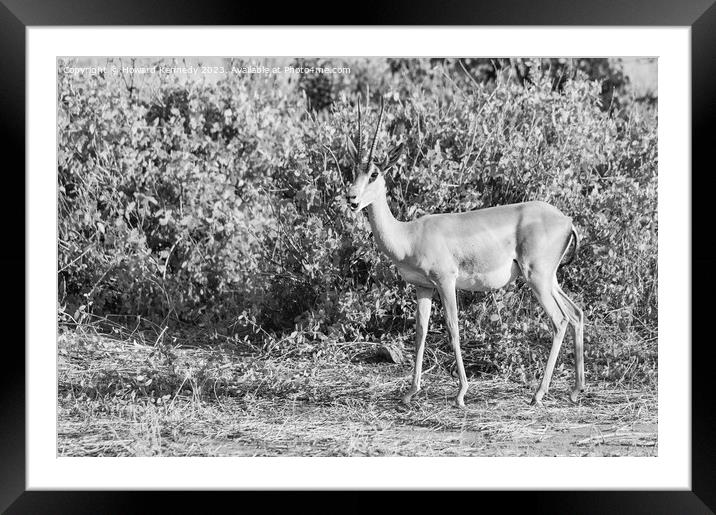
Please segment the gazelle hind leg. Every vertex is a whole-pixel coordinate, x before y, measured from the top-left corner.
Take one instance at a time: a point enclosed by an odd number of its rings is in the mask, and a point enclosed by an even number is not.
[[[564,292],[561,287],[557,286],[558,291],[566,306],[569,320],[574,340],[575,370],[575,386],[570,395],[570,400],[576,404],[580,392],[584,390],[585,385],[584,372],[584,350],[583,341],[584,321],[583,312]]]
[[[554,334],[552,344],[547,362],[540,385],[534,395],[531,404],[541,404],[542,399],[547,392],[549,387],[558,355],[569,323],[568,318],[560,305],[561,301],[558,297],[559,294],[556,285],[556,281],[551,279],[543,280],[538,280],[534,281],[530,280],[529,283],[533,290],[538,300],[545,310],[552,323],[554,330]]]

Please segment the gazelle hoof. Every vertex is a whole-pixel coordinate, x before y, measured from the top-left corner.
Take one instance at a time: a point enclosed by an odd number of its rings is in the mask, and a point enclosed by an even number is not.
[[[420,391],[420,389],[416,389],[410,388],[401,398],[401,402],[405,405],[409,405],[414,395]]]
[[[569,396],[570,401],[574,404],[576,404],[578,403],[579,395],[580,391],[578,390],[572,390]]]
[[[454,402],[455,406],[458,408],[463,409],[466,407],[464,401],[464,400],[456,398]]]
[[[539,397],[536,395],[531,399],[530,404],[530,405],[534,406],[543,407],[543,403],[540,395],[540,397]]]

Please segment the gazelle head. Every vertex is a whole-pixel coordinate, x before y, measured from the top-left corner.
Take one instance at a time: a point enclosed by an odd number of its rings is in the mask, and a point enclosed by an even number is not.
[[[347,201],[351,210],[356,212],[368,206],[381,196],[386,194],[386,186],[384,176],[384,172],[394,165],[400,157],[402,145],[391,148],[385,160],[379,163],[372,160],[380,127],[382,122],[384,110],[384,103],[381,96],[381,102],[379,118],[371,144],[367,160],[362,159],[362,135],[360,101],[358,103],[358,130],[357,147],[353,142],[351,138],[347,138],[348,149],[353,163],[353,173],[354,179],[346,194]]]

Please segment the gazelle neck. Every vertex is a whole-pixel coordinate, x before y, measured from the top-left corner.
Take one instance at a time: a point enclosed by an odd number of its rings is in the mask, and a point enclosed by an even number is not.
[[[403,260],[407,252],[408,246],[407,235],[404,227],[404,223],[397,220],[393,215],[387,201],[385,188],[383,192],[366,208],[368,212],[370,224],[377,244],[381,251],[385,253],[393,262],[399,262]]]

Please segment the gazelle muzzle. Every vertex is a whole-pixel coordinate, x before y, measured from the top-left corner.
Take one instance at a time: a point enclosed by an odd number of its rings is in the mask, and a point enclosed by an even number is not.
[[[347,201],[351,210],[356,211],[357,211],[359,207],[359,203],[357,200],[357,196],[353,194],[347,192],[346,197]]]

